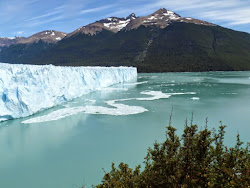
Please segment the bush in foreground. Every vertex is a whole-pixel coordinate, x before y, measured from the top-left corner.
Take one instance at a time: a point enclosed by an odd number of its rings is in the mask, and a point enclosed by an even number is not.
[[[160,187],[164,188],[173,187],[202,187],[200,188],[207,187],[221,188],[230,187],[250,187],[250,160],[249,143],[243,148],[239,135],[237,135],[236,146],[229,148],[224,145],[225,126],[220,126],[218,131],[205,129],[198,132],[197,126],[192,124],[188,127],[187,122],[183,134],[180,139],[176,134],[176,129],[170,125],[167,126],[166,139],[163,143],[155,143],[153,148],[149,148],[144,162],[145,164],[145,168],[142,172],[140,169],[140,165],[133,169],[124,163],[120,163],[117,169],[113,163],[111,171],[105,174],[101,184],[96,186],[98,188],[139,188]]]

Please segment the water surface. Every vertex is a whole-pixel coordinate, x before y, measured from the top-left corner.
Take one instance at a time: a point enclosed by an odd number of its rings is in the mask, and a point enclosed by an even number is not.
[[[137,79],[128,83],[115,85],[109,89],[94,92],[57,107],[49,109],[30,117],[0,123],[0,187],[17,188],[21,187],[30,188],[53,188],[58,187],[62,188],[79,187],[84,184],[88,186],[99,183],[103,175],[102,167],[108,171],[112,162],[118,163],[122,161],[129,163],[132,167],[143,162],[148,147],[152,145],[155,140],[163,141],[165,137],[165,128],[168,122],[172,106],[174,110],[172,123],[178,130],[180,136],[186,118],[190,119],[192,112],[194,113],[194,123],[198,124],[200,129],[205,126],[205,120],[208,116],[208,126],[218,128],[220,121],[227,126],[226,144],[232,146],[235,142],[236,135],[239,131],[242,141],[249,142],[250,124],[250,72],[209,72],[207,73],[173,73],[151,74],[139,74]],[[40,117],[40,123],[23,124],[34,119]],[[116,107],[105,102],[115,100],[113,104],[118,104],[118,109],[122,107],[118,114]],[[56,121],[50,121],[51,117],[56,117]],[[153,95],[149,95],[153,91],[158,91]]]

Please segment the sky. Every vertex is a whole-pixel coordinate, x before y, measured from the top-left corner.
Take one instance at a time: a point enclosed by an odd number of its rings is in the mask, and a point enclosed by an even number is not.
[[[104,0],[106,1],[100,0],[0,0],[0,37],[26,36],[26,37],[38,32],[51,29],[68,33],[73,31],[80,27],[104,18],[111,17],[109,16],[124,17],[134,12],[138,16],[145,16],[154,12],[160,8],[165,8],[171,10],[184,17],[191,17],[207,21],[229,28],[250,33],[250,0]]]

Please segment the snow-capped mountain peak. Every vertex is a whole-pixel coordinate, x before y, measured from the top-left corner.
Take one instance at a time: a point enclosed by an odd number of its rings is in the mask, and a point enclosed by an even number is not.
[[[56,42],[61,40],[62,39],[66,36],[66,33],[61,32],[53,30],[47,30],[40,32],[33,35],[29,37],[19,41],[18,43],[32,43],[37,42],[41,40],[48,43],[56,43]]]
[[[105,19],[100,20],[93,23],[79,28],[73,32],[67,35],[67,37],[69,37],[76,34],[81,33],[90,35],[94,35],[103,30],[107,30],[115,33],[121,30],[127,26],[131,21],[137,18],[135,14],[133,13],[126,17],[122,18],[114,17],[109,17]]]
[[[136,13],[132,13],[127,17],[125,18],[130,19],[132,20],[137,18],[135,14]]]
[[[142,20],[142,24],[146,26],[151,25],[157,25],[161,27],[162,28],[163,28],[170,24],[168,23],[170,22],[179,20],[181,17],[177,14],[172,11],[163,8],[158,10],[152,14],[143,18]]]
[[[81,33],[89,35],[95,35],[103,30],[107,30],[116,33],[122,30],[128,30],[135,29],[143,25],[143,26],[147,27],[152,26],[156,26],[163,29],[173,22],[182,22],[198,24],[203,25],[207,25],[214,26],[214,24],[200,20],[195,19],[188,17],[187,18],[183,17],[182,17],[174,12],[166,9],[162,8],[147,16],[142,17],[138,17],[133,13],[131,14],[127,17],[122,18],[114,17],[109,17],[93,23],[82,27],[78,29],[67,35],[67,37],[69,37],[73,35]]]
[[[26,44],[35,43],[41,40],[44,42],[49,43],[55,43],[59,41],[65,37],[66,35],[66,33],[61,32],[53,30],[46,30],[35,34],[31,36],[26,38],[24,37],[17,37],[19,36],[13,37],[0,37],[0,48],[3,47],[7,46],[7,47],[14,44]]]
[[[164,8],[160,8],[162,9],[157,10],[155,13],[151,14],[151,18],[153,16],[157,19],[162,19],[167,18],[173,20],[179,19],[181,16],[172,11],[168,10]]]
[[[204,21],[203,21],[191,18],[187,17],[189,18],[182,17],[174,12],[166,9],[164,8],[162,8],[147,16],[143,17],[139,17],[131,21],[124,29],[128,30],[135,29],[142,25],[147,27],[150,26],[157,26],[163,29],[163,28],[167,27],[170,23],[175,22],[184,22],[197,24],[204,25],[210,25],[210,26],[215,25]]]

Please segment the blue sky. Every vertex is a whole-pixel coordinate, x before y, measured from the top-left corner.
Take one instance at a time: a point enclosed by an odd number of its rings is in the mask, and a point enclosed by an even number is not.
[[[174,11],[184,17],[191,17],[200,19],[240,31],[244,31],[250,33],[250,0],[104,0],[106,1],[96,0],[0,0],[0,36],[12,37],[13,36],[29,36],[37,32],[49,29],[52,29],[65,32],[70,32],[82,26],[103,18],[111,16],[123,17],[128,15],[133,12],[138,16],[144,16],[154,12],[155,11],[160,8],[165,8]]]

